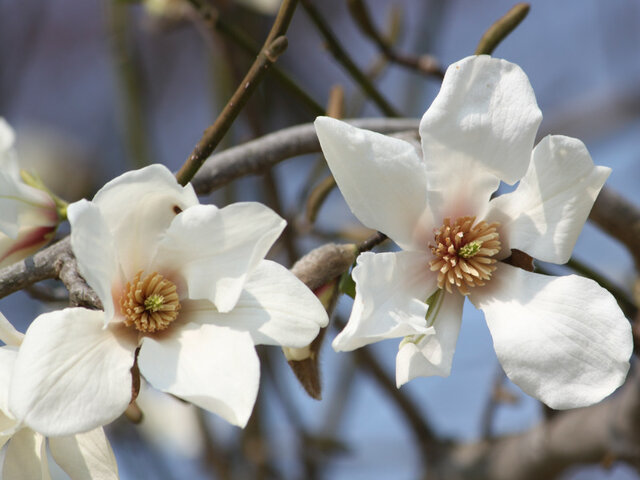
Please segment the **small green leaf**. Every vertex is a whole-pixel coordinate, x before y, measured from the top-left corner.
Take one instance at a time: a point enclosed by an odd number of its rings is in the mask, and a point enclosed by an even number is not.
[[[351,297],[355,299],[356,290],[355,289],[355,283],[352,278],[350,271],[346,271],[341,275],[339,284],[339,288],[340,292],[346,294]]]

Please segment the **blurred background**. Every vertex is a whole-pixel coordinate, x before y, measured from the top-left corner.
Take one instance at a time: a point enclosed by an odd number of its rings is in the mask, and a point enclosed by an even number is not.
[[[91,196],[103,183],[129,169],[160,162],[177,171],[237,86],[254,59],[225,29],[212,32],[187,2],[176,0],[125,1],[0,0],[0,112],[17,131],[18,152],[24,167],[35,169],[53,190],[68,201]],[[323,401],[311,400],[297,382],[279,349],[264,349],[261,393],[249,426],[244,432],[163,394],[144,389],[138,402],[146,417],[139,426],[122,419],[107,428],[123,479],[243,478],[416,479],[425,474],[415,424],[408,420],[406,406],[383,386],[386,379],[393,379],[397,340],[378,343],[369,350],[381,372],[373,374],[350,354],[335,354],[329,346],[336,330],[330,328],[321,353]],[[628,0],[535,0],[525,21],[498,46],[493,55],[519,64],[528,74],[544,116],[540,132],[576,136],[587,144],[595,163],[614,169],[607,185],[640,205],[640,3]],[[459,443],[526,431],[544,418],[544,408],[503,378],[483,317],[468,303],[450,378],[416,379],[399,391],[438,436]],[[217,150],[293,125],[310,122],[327,103],[331,87],[341,85],[345,95],[345,117],[383,116],[325,47],[325,41],[305,10],[299,5],[288,32],[289,47],[277,64],[282,73],[300,86],[312,101],[306,103],[270,71]],[[353,218],[337,190],[330,193],[313,226],[304,219],[305,203],[311,191],[328,173],[320,156],[310,155],[284,161],[266,175],[241,179],[202,199],[221,205],[240,200],[261,200],[289,219],[288,245],[279,245],[272,254],[288,266],[311,248],[330,240],[362,240],[370,234]],[[398,52],[414,56],[429,54],[442,67],[473,53],[483,32],[514,5],[511,1],[439,0],[364,0],[374,23]],[[439,90],[440,79],[384,60],[377,46],[363,34],[344,0],[324,0],[313,3],[358,67],[373,79],[382,96],[404,117],[420,117]],[[587,224],[575,250],[575,256],[629,294],[636,276],[627,250],[594,227]],[[279,5],[278,0],[210,0],[222,22],[259,47],[265,39]],[[36,314],[56,306],[36,300],[37,292],[20,292],[0,300],[0,310],[23,332]],[[640,477],[633,467],[616,461],[570,469],[562,479],[635,479]],[[343,295],[335,315],[347,319],[352,300]],[[561,266],[554,273],[570,273]]]

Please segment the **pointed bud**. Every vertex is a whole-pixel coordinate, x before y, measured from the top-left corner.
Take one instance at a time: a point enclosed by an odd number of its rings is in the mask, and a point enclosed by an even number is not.
[[[339,296],[339,278],[352,264],[358,252],[356,245],[352,244],[343,245],[327,244],[312,251],[296,262],[291,271],[314,292],[321,302],[330,317]],[[313,399],[321,400],[321,378],[318,361],[319,353],[326,332],[326,328],[320,330],[319,334],[310,345],[300,348],[283,348],[285,356],[294,373],[305,390]]]

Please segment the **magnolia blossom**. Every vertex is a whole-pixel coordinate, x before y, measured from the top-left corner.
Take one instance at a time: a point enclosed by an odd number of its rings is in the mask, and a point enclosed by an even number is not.
[[[358,129],[331,118],[319,117],[315,125],[325,157],[352,212],[367,226],[384,232],[403,249],[397,253],[361,254],[352,273],[356,284],[356,297],[348,324],[332,343],[337,351],[351,350],[386,338],[403,337],[396,360],[396,379],[399,386],[418,376],[449,375],[466,297],[484,313],[498,357],[508,377],[526,392],[556,409],[594,404],[619,386],[627,374],[632,347],[631,328],[611,294],[592,280],[577,276],[554,277],[533,273],[504,262],[516,249],[538,259],[559,264],[566,263],[595,199],[611,170],[594,165],[582,141],[564,136],[547,136],[533,147],[541,115],[527,77],[518,66],[502,60],[483,56],[466,58],[448,67],[440,92],[420,122],[422,154],[409,142]],[[514,191],[492,198],[501,182],[511,185],[520,181]]]
[[[137,369],[152,386],[220,415],[235,425],[244,426],[252,411],[259,385],[259,361],[253,344],[269,344],[298,347],[309,344],[328,320],[325,310],[312,292],[284,267],[263,258],[285,226],[285,221],[271,210],[259,203],[238,203],[220,209],[212,205],[200,205],[191,185],[181,187],[168,169],[158,164],[122,175],[105,185],[90,202],[82,200],[69,206],[68,213],[72,228],[71,241],[81,274],[98,295],[105,311],[70,308],[41,315],[29,326],[16,363],[10,397],[10,408],[25,424],[41,432],[58,435],[84,431],[109,422],[123,413],[132,398],[132,369]]]
[[[25,184],[21,179],[17,158],[14,148],[15,134],[11,128],[4,119],[0,117],[0,268],[27,257],[35,252],[50,241],[57,228],[59,221],[56,204],[49,194],[41,190]]]
[[[14,418],[8,406],[9,386],[19,347],[24,336],[14,328],[0,312],[0,339],[7,345],[0,348],[0,448],[7,446],[1,466],[1,478],[5,480],[40,479],[45,480],[49,479],[49,458],[47,452],[47,440],[44,435],[23,426]],[[53,461],[69,475],[72,480],[83,480],[90,478],[105,480],[118,478],[117,464],[112,450],[102,428],[98,428],[82,434],[58,437],[48,439],[48,449]]]

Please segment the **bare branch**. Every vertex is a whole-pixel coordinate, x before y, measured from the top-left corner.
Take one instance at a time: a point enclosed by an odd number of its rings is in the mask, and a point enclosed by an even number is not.
[[[201,139],[176,175],[178,182],[182,185],[186,185],[194,176],[214,150],[227,132],[238,115],[264,76],[269,67],[273,64],[286,49],[288,44],[285,34],[296,6],[298,0],[284,0],[281,5],[277,16],[265,42],[260,52],[244,78],[214,123],[206,129]],[[200,5],[199,0],[190,0],[197,10]]]
[[[625,245],[634,259],[637,268],[640,268],[640,249],[638,249],[638,243],[640,239],[640,210],[634,205],[617,193],[609,188],[605,187],[601,190],[588,218],[596,224],[604,231],[618,240]]]
[[[0,299],[19,290],[24,289],[40,281],[47,279],[60,279],[68,290],[71,306],[84,306],[92,308],[102,308],[102,304],[96,294],[88,286],[77,270],[76,261],[71,249],[70,238],[66,237],[59,242],[43,250],[31,257],[0,270]]]

